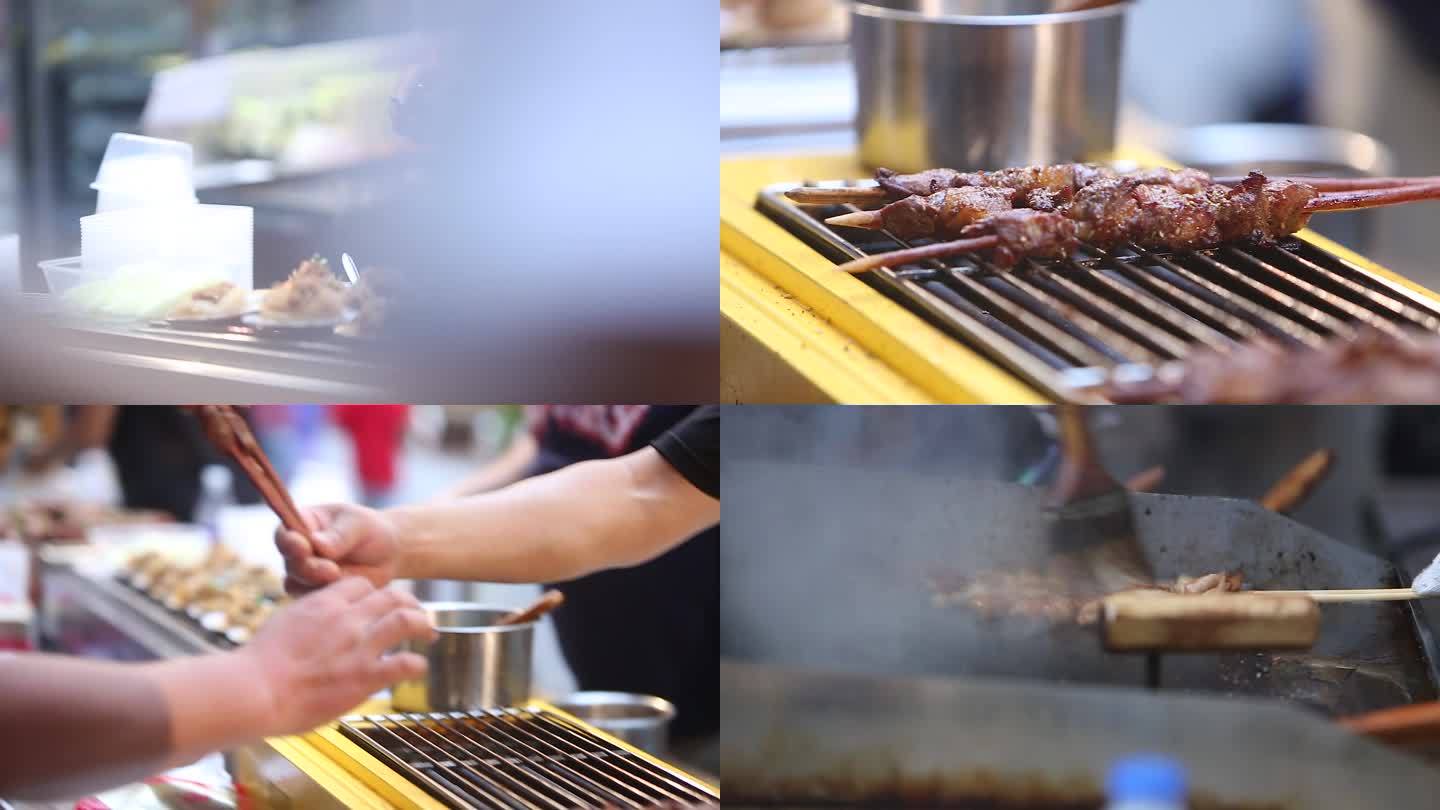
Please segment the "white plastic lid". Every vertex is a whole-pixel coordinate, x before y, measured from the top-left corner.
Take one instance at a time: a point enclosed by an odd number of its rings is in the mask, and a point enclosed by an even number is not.
[[[165,200],[177,202],[193,201],[195,196],[193,147],[186,143],[117,132],[111,138],[92,189],[125,198],[140,200]]]

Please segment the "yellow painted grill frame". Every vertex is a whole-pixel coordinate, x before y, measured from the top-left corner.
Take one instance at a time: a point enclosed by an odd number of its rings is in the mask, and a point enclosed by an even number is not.
[[[857,279],[835,271],[833,263],[753,207],[758,193],[771,184],[808,179],[861,178],[869,174],[849,152],[824,155],[745,156],[721,161],[721,248],[720,273],[722,326],[721,399],[728,402],[826,402],[856,404],[1041,404],[1049,401],[1043,394]],[[1317,246],[1440,305],[1440,296],[1308,229],[1299,235]],[[1176,164],[1139,149],[1125,149],[1107,158],[1153,165]]]
[[[448,810],[447,806],[435,799],[423,789],[349,739],[333,724],[302,735],[267,740],[266,744],[347,807],[380,810]],[[543,701],[532,701],[521,708],[549,712],[586,728],[589,732],[670,773],[701,784],[719,793],[719,786],[698,778],[619,739]],[[392,710],[387,702],[375,701],[356,709],[352,714],[386,714]]]

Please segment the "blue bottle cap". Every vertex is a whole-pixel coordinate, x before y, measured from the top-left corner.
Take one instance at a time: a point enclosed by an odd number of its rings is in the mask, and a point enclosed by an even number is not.
[[[1176,761],[1167,757],[1153,755],[1130,756],[1115,763],[1109,772],[1106,788],[1110,802],[1129,801],[1145,801],[1178,804],[1186,799],[1186,776],[1184,768]]]

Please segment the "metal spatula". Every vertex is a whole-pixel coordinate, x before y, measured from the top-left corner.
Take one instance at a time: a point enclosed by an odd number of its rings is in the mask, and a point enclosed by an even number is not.
[[[1077,562],[1075,575],[1090,580],[1071,583],[1077,592],[1107,593],[1154,581],[1151,569],[1138,538],[1135,526],[1130,492],[1104,468],[1098,457],[1083,408],[1075,405],[1060,405],[1056,411],[1062,454],[1061,466],[1051,490],[1052,518],[1051,540],[1056,553]]]

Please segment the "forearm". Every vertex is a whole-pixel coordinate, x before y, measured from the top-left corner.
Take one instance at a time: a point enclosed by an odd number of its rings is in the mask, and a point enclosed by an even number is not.
[[[264,713],[245,703],[254,696],[254,685],[236,681],[241,669],[232,664],[229,653],[154,663],[137,664],[91,661],[43,655],[23,655],[0,660],[0,717],[4,718],[5,733],[0,735],[0,796],[18,799],[71,798],[147,776],[255,736]],[[218,695],[224,695],[223,711],[215,702]]]
[[[661,554],[718,519],[718,503],[688,488],[652,449],[619,459],[585,462],[490,493],[442,504],[391,509],[386,515],[393,521],[402,548],[398,576],[413,579],[463,579],[499,582],[561,582],[601,570],[639,564]]]
[[[446,501],[487,492],[513,484],[525,476],[538,454],[538,444],[530,433],[520,433],[501,455],[459,483],[445,490],[437,500]]]
[[[31,461],[31,467],[44,467],[67,463],[81,452],[103,446],[107,443],[113,428],[117,406],[101,406],[89,405],[76,408],[68,425],[49,445],[41,449]]]

